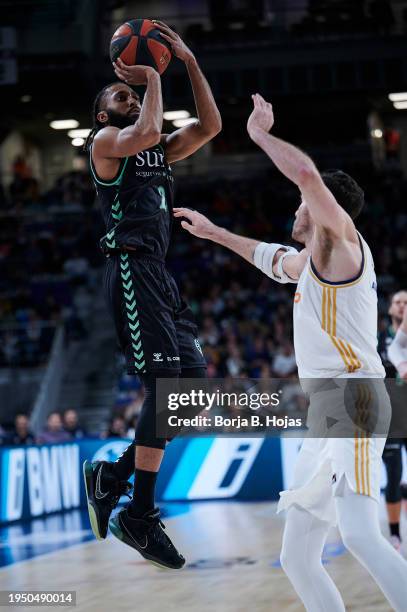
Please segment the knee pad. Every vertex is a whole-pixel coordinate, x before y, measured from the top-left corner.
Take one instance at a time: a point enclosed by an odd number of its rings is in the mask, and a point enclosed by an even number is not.
[[[387,483],[385,491],[385,498],[387,503],[397,503],[401,501],[401,489],[400,484],[402,473],[402,461],[401,448],[397,448],[395,444],[395,448],[385,449],[383,456],[383,460],[385,464],[387,475]]]
[[[206,393],[209,389],[206,367],[200,366],[199,367],[187,368],[182,369],[181,374],[178,380],[178,389],[180,393],[189,393],[193,390],[202,390]],[[192,418],[202,412],[203,408],[200,406],[190,406],[182,406],[178,409],[177,414],[180,418]],[[178,435],[182,428],[183,427],[176,428],[172,427],[170,434],[172,434],[166,438],[170,442]]]
[[[156,424],[157,426],[156,415],[157,402],[156,391],[156,382],[158,378],[170,378],[174,379],[174,384],[177,384],[178,378],[178,374],[166,371],[162,372],[159,371],[141,376],[145,389],[145,397],[135,431],[135,441],[136,445],[141,446],[160,449],[164,449],[167,441],[165,436],[161,438],[157,437]]]
[[[399,481],[397,482],[388,482],[385,491],[385,497],[386,503],[391,504],[399,503],[402,498],[402,494],[401,487]]]

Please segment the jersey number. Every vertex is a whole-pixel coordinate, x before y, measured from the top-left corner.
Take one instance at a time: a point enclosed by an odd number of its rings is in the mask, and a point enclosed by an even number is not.
[[[158,189],[158,193],[160,194],[161,200],[160,209],[162,209],[166,211],[168,210],[167,206],[165,190],[162,186],[160,186],[156,189]]]

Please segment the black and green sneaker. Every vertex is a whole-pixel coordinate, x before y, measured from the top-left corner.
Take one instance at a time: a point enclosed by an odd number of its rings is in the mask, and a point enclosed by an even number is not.
[[[126,508],[124,508],[113,517],[109,522],[110,529],[114,536],[123,542],[137,550],[143,557],[155,565],[162,567],[174,569],[181,569],[185,563],[185,559],[176,549],[169,538],[164,531],[165,527],[160,518],[160,512],[157,507],[145,513],[142,517],[137,519],[130,517]]]
[[[113,472],[111,463],[103,461],[92,463],[87,460],[83,463],[83,470],[89,517],[93,533],[98,540],[105,539],[107,535],[108,525],[111,512],[117,505],[121,496],[126,495],[130,497],[129,492],[132,487],[130,483],[126,481],[119,481]]]

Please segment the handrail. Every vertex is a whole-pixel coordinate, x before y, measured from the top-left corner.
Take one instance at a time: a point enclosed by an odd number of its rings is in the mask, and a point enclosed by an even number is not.
[[[66,355],[64,344],[64,329],[62,325],[57,328],[55,333],[49,359],[44,377],[43,377],[37,397],[34,404],[31,417],[31,426],[34,433],[38,434],[45,422],[46,418],[50,411],[57,409],[56,402],[59,396],[63,376],[65,367]]]

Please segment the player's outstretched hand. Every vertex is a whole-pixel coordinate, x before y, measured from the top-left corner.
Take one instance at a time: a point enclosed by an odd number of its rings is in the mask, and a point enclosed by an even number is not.
[[[180,36],[167,25],[160,21],[156,20],[152,20],[155,25],[160,31],[161,35],[171,46],[173,54],[181,60],[185,62],[194,57],[193,53],[189,48],[183,41]]]
[[[252,95],[254,107],[252,112],[248,119],[247,126],[248,132],[251,138],[253,133],[254,132],[259,129],[264,131],[269,132],[274,123],[274,116],[271,103],[267,102],[259,93]]]
[[[181,226],[190,233],[200,238],[207,239],[213,239],[216,232],[217,226],[214,224],[206,217],[200,213],[186,208],[173,208],[174,216],[178,218],[184,218],[181,221]]]
[[[158,75],[158,72],[153,68],[148,66],[140,65],[129,66],[124,63],[119,57],[113,65],[114,70],[117,77],[129,85],[146,85],[150,76],[155,73]]]

